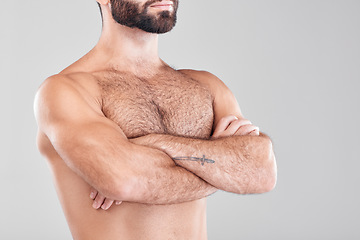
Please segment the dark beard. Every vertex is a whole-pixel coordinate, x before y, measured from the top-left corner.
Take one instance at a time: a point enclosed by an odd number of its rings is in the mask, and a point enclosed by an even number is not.
[[[173,0],[174,4],[173,7],[174,9],[172,13],[168,11],[162,11],[156,15],[152,15],[148,14],[147,10],[150,5],[157,2],[159,2],[162,0],[150,0],[145,3],[143,7],[138,3],[130,2],[126,0],[111,0],[112,15],[115,21],[122,25],[127,26],[131,28],[137,28],[150,33],[165,33],[170,31],[175,26],[176,22],[176,14],[178,6],[178,0]]]

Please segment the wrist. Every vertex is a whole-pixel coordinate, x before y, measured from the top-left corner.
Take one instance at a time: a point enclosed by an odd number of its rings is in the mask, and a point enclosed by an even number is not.
[[[156,145],[156,144],[159,140],[159,135],[157,134],[149,134],[147,135],[131,139],[129,139],[129,141],[137,145],[140,145],[155,148],[159,148]]]

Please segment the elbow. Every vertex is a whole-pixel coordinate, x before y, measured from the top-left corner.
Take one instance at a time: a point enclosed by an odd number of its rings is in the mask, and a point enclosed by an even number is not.
[[[133,191],[133,185],[132,187],[131,181],[127,180],[122,180],[124,181],[120,181],[115,184],[116,188],[114,190],[114,195],[115,193],[114,199],[124,201],[130,201],[131,195]]]
[[[275,188],[277,180],[277,173],[276,166],[275,166],[271,168],[266,170],[266,174],[264,174],[263,181],[261,181],[261,185],[260,189],[261,189],[260,193],[264,193],[272,191]]]
[[[121,175],[123,176],[118,176],[110,177],[106,180],[106,184],[102,185],[104,186],[99,187],[99,191],[103,193],[107,198],[115,200],[124,201],[129,201],[133,200],[133,193],[135,188],[134,185],[132,178],[129,176]]]
[[[277,166],[272,144],[271,140],[267,137],[265,145],[264,143],[264,150],[263,155],[260,162],[262,163],[262,165],[260,169],[262,169],[259,173],[259,179],[260,179],[259,183],[259,187],[260,193],[270,192],[271,191],[275,188],[277,180]]]
[[[252,154],[247,158],[243,158],[244,166],[236,177],[231,181],[235,184],[224,186],[223,190],[233,192],[239,194],[257,194],[269,192],[275,188],[277,180],[277,169],[275,157],[271,140],[267,136],[255,138],[257,141],[253,144],[248,146]]]

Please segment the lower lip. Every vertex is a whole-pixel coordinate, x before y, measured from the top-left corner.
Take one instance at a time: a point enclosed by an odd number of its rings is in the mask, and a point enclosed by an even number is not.
[[[162,10],[168,10],[169,11],[173,9],[173,5],[156,5],[151,7],[154,8]]]

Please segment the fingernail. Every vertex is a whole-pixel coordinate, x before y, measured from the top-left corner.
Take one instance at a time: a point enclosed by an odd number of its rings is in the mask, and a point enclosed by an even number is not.
[[[93,192],[90,193],[90,198],[93,199],[95,198],[95,193]]]
[[[94,202],[92,206],[93,208],[98,209],[98,205],[97,202]]]
[[[103,205],[100,207],[104,210],[107,210],[107,208]]]
[[[123,202],[121,201],[115,201],[117,202],[114,204],[119,205]]]

